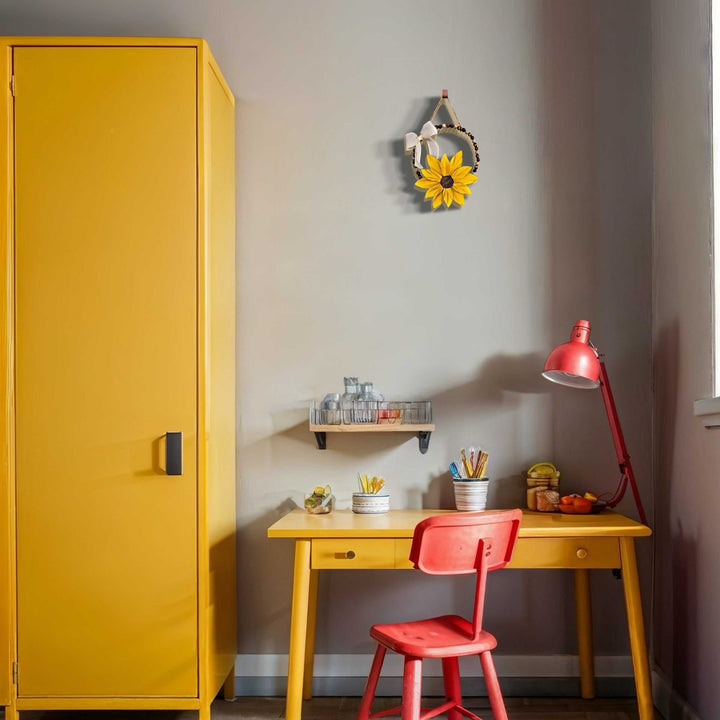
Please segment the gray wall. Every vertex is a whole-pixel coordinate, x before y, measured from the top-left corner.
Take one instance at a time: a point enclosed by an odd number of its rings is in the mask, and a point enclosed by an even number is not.
[[[654,297],[655,438],[656,532],[654,614],[654,659],[672,686],[704,720],[718,717],[720,710],[720,625],[716,619],[720,602],[720,576],[718,568],[720,486],[717,481],[720,464],[720,445],[717,431],[704,429],[700,418],[693,417],[693,400],[712,396],[711,155],[709,78],[710,0],[695,0],[679,3],[672,0],[652,0],[653,67],[653,121],[655,182]]]
[[[650,12],[649,0],[382,2],[179,0],[2,0],[0,30],[6,34],[190,35],[207,37],[237,99],[239,464],[238,490],[239,624],[241,653],[283,653],[288,639],[292,551],[289,542],[265,539],[266,527],[315,485],[329,483],[347,507],[357,471],[386,476],[394,507],[452,505],[448,463],[463,445],[481,443],[490,449],[494,504],[514,505],[523,499],[523,470],[536,460],[551,459],[562,469],[563,490],[614,490],[618,471],[599,394],[552,388],[538,377],[547,350],[568,338],[573,321],[582,317],[593,321],[593,338],[604,351],[645,504],[651,508],[651,181]],[[368,652],[368,626],[373,623],[454,608],[469,611],[469,584],[380,572],[327,574],[321,583],[318,652]],[[501,572],[491,583],[486,623],[498,636],[503,653],[575,653],[572,593],[567,573]],[[432,399],[438,427],[425,457],[407,437],[330,437],[328,451],[318,452],[307,429],[306,402],[341,388],[343,374],[359,374],[396,399]],[[479,179],[464,209],[431,213],[422,202],[401,147],[405,131],[420,130],[443,86],[480,145]],[[597,650],[602,654],[626,654],[621,587],[607,573],[595,577]],[[643,580],[649,579],[649,541],[642,547]],[[620,509],[634,514],[630,499]]]

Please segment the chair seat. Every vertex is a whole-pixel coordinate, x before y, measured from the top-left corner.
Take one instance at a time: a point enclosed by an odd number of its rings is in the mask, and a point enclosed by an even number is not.
[[[458,656],[475,654],[494,649],[497,645],[496,637],[482,630],[477,640],[472,640],[472,623],[455,614],[402,623],[372,625],[369,635],[386,647],[400,654],[423,658]]]

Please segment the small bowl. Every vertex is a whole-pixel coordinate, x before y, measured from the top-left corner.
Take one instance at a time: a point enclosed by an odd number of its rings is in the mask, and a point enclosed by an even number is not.
[[[598,500],[593,504],[589,510],[583,511],[577,510],[572,506],[558,505],[558,509],[561,513],[568,514],[596,514],[607,508],[607,502],[603,500]]]
[[[328,514],[333,511],[335,503],[335,496],[331,493],[330,495],[326,496],[322,503],[314,506],[310,506],[306,504],[304,506],[307,513],[319,515],[324,514]],[[305,500],[307,501],[313,494],[305,494]]]

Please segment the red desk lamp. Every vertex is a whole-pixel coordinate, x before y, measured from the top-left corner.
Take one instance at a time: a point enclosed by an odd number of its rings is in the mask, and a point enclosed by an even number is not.
[[[648,524],[625,443],[604,362],[599,359],[599,353],[589,340],[591,327],[589,321],[579,319],[573,327],[570,341],[557,346],[549,355],[546,361],[542,375],[548,380],[565,386],[584,389],[594,389],[600,386],[621,474],[620,482],[612,498],[606,502],[608,507],[615,507],[624,496],[628,483],[630,484],[642,524]]]

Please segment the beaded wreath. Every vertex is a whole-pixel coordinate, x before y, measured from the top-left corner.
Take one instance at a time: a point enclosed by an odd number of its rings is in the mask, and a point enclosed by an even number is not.
[[[447,95],[448,91],[444,90],[429,121],[423,126],[420,135],[408,132],[405,137],[406,152],[409,153],[413,169],[418,179],[416,185],[419,189],[426,190],[425,198],[433,200],[433,209],[439,207],[443,201],[448,208],[454,202],[458,205],[464,204],[464,195],[471,194],[468,185],[478,179],[470,173],[476,172],[479,164],[479,150],[473,134],[462,125]],[[439,149],[434,137],[443,134],[452,134],[464,140],[470,148],[473,164],[469,166],[462,166],[462,152],[456,153],[452,159],[448,160],[446,155],[439,159]],[[447,110],[452,122],[440,124],[433,123],[439,110],[443,105]],[[423,168],[421,156],[423,142],[427,145],[427,156],[434,160],[428,160],[429,168]]]
[[[479,166],[479,159],[478,144],[475,142],[474,135],[462,126],[449,123],[443,124],[434,124],[438,135],[450,133],[460,137],[468,143],[471,149],[471,156],[474,157],[474,163],[472,167],[472,173],[476,172]],[[418,178],[422,178],[422,165],[419,157],[415,154],[420,152],[420,147],[416,145],[410,151],[410,157],[415,173]]]

